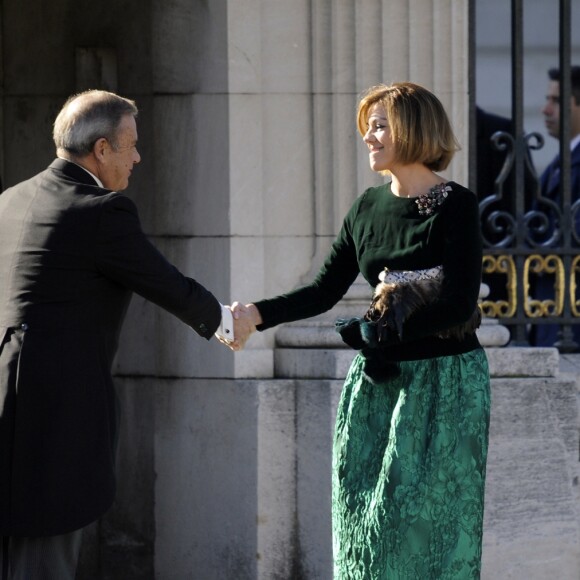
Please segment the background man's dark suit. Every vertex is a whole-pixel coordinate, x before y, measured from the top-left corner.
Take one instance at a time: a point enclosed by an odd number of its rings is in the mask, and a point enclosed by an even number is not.
[[[550,163],[541,176],[541,196],[557,202],[561,207],[560,190],[560,158],[558,154],[555,159]],[[537,346],[553,346],[558,339],[559,325],[553,324],[534,326],[530,334],[530,344]],[[580,199],[580,145],[577,145],[571,153],[570,177],[571,181],[571,199],[573,203]],[[536,281],[534,298],[541,300],[554,299],[554,280],[552,276],[539,276]],[[574,341],[580,346],[580,325],[574,324],[572,328]],[[577,232],[580,232],[579,216],[577,215],[575,227]],[[549,234],[553,233],[550,228]],[[542,209],[541,204],[538,209]]]
[[[112,503],[115,489],[114,454],[118,421],[117,403],[110,372],[121,326],[133,290],[174,314],[205,338],[210,338],[221,322],[221,308],[215,297],[197,282],[180,274],[149,242],[142,231],[135,206],[128,197],[99,187],[88,172],[72,163],[57,158],[46,171],[0,194],[0,535],[53,536],[82,528],[102,515]]]

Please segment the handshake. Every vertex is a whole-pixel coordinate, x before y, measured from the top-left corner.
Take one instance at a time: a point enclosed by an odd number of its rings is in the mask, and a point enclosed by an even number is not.
[[[231,306],[225,306],[232,312],[234,327],[234,340],[228,340],[218,336],[219,341],[234,351],[239,351],[243,349],[246,342],[252,333],[256,331],[256,326],[262,323],[262,318],[258,309],[254,304],[243,305],[238,302],[234,302]]]

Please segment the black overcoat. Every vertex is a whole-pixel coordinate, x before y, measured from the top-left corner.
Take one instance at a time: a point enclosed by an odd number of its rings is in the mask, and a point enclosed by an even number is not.
[[[195,280],[185,277],[154,248],[142,231],[136,207],[127,196],[99,187],[90,175],[75,164],[57,158],[44,172],[5,191],[0,197],[0,535],[38,536],[62,534],[85,526],[103,514],[113,502],[115,490],[115,444],[118,428],[117,400],[110,373],[120,331],[132,291],[139,294],[174,314],[208,340],[221,322],[221,310],[217,299]]]

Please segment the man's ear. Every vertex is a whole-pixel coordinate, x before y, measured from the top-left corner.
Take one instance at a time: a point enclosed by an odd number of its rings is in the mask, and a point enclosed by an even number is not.
[[[99,162],[103,162],[107,151],[110,146],[107,140],[103,136],[94,143],[93,148],[93,153],[95,157]]]

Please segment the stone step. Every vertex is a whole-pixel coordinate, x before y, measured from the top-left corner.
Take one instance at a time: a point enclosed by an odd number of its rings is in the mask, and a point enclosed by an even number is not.
[[[302,378],[306,379],[321,378],[344,379],[356,352],[350,349],[338,348],[304,348],[277,348],[274,353],[274,360],[275,376],[279,378]],[[558,373],[558,350],[551,348],[512,347],[508,348],[486,348],[490,371],[490,376],[511,378],[516,377],[556,377]]]
[[[487,354],[490,370],[490,376],[495,377],[556,377],[559,373],[559,354],[557,348],[523,347],[509,347],[505,348],[487,347],[485,349]]]
[[[276,343],[278,347],[295,348],[346,348],[334,326],[334,319],[326,319],[314,318],[309,320],[292,323],[281,326],[276,333]],[[497,320],[485,319],[477,333],[480,343],[485,346],[504,346],[509,340],[510,336],[509,331],[506,327],[499,324]],[[353,309],[352,313],[348,311],[343,313],[342,318],[348,318],[358,316]]]

